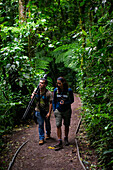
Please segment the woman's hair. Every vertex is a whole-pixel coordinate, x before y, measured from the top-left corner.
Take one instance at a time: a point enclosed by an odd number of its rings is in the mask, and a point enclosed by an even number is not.
[[[66,92],[68,91],[68,84],[65,78],[63,77],[58,77],[57,80],[60,80],[63,84],[63,91]],[[58,85],[57,86],[58,88]]]

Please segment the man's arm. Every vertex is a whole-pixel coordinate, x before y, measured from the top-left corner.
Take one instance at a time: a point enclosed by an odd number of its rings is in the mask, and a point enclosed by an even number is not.
[[[34,98],[32,97],[38,93],[35,93],[36,89],[37,88],[35,88],[31,96],[31,99]]]
[[[51,114],[52,108],[52,101],[50,101],[49,107],[49,111],[47,115],[46,114],[47,119]]]

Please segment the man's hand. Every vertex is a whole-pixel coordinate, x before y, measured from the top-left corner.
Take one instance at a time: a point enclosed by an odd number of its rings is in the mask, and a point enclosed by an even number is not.
[[[38,94],[34,92],[33,91],[31,98],[32,99],[35,94]]]
[[[46,118],[49,118],[50,114],[51,113],[47,113]]]

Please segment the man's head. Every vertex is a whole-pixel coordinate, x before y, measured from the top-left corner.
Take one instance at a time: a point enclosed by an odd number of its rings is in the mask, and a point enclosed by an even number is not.
[[[41,78],[40,81],[42,80],[47,86],[48,82],[47,79],[43,78]]]
[[[47,79],[43,78],[41,78],[39,84],[39,88],[42,89],[46,88],[46,87],[48,83]]]

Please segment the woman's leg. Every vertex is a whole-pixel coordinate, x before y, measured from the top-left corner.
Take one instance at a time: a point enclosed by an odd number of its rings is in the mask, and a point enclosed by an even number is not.
[[[57,127],[57,134],[58,140],[61,140],[62,139],[62,135],[61,126],[59,127]]]
[[[65,126],[65,137],[69,138],[68,137],[69,131],[69,126]]]

